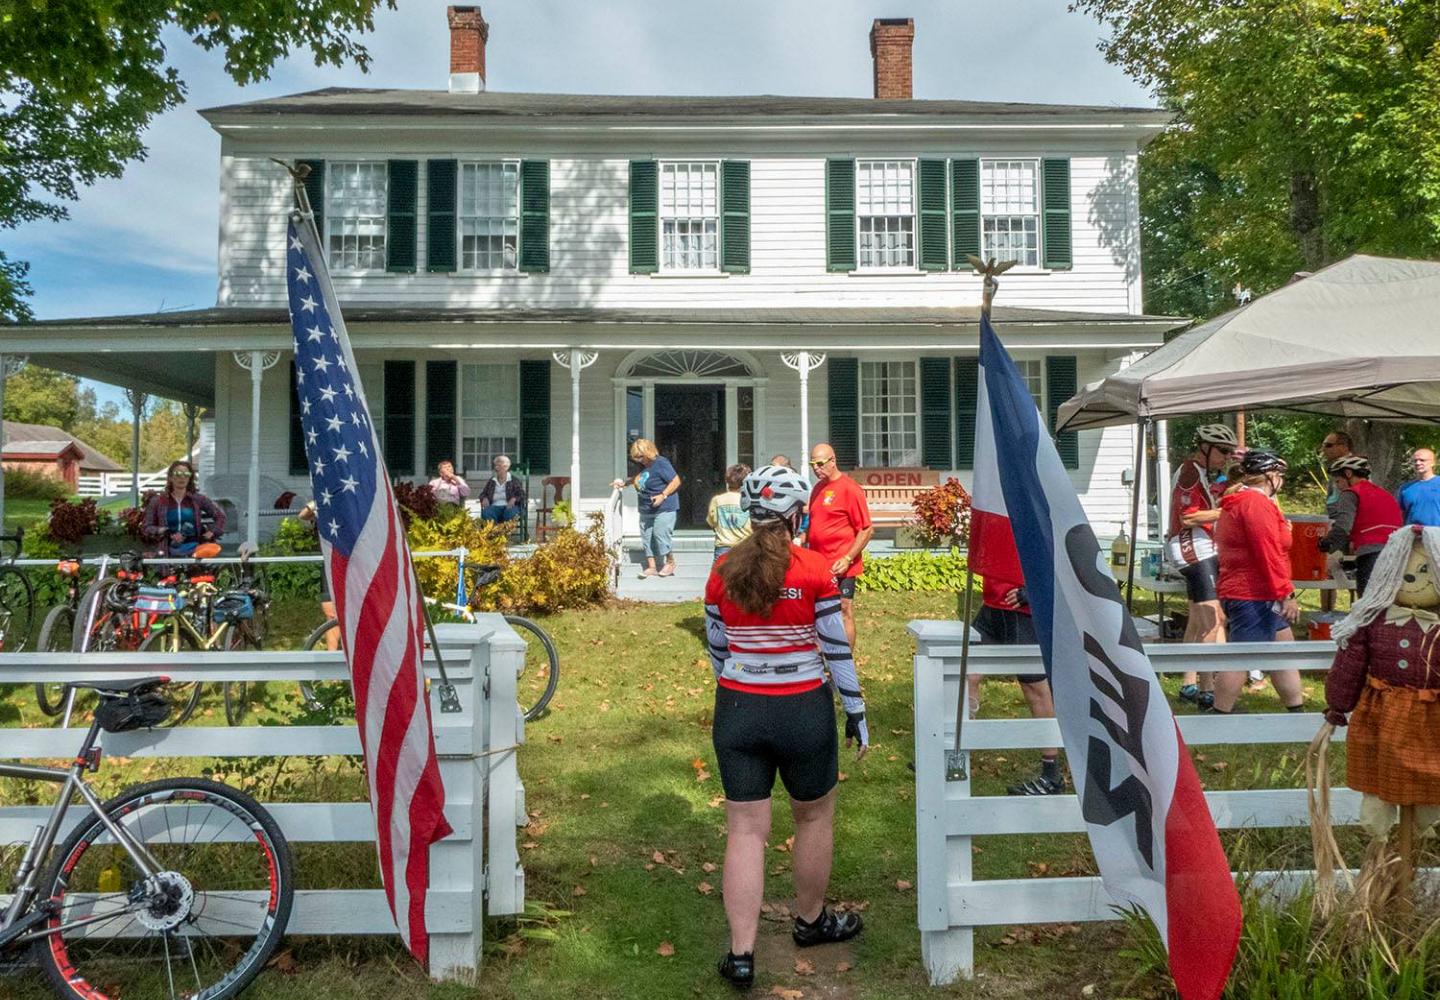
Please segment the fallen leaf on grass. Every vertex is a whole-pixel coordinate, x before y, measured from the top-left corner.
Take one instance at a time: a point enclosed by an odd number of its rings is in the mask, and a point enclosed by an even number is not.
[[[659,850],[652,851],[651,860],[656,864],[664,864],[666,860],[663,852]]]
[[[796,958],[794,964],[794,970],[796,974],[804,976],[813,975],[815,971],[814,963],[802,958]]]
[[[701,769],[696,772],[696,778],[697,782],[703,782],[709,779],[711,775],[707,770]]]
[[[713,886],[706,882],[703,881],[696,886],[698,892],[702,895],[710,895],[713,891]]]
[[[773,849],[778,852],[788,852],[792,850],[795,837],[792,835],[785,840],[782,844],[775,845]]]
[[[842,771],[843,772],[838,772],[837,779],[840,782],[844,782],[848,780],[848,774]]]
[[[802,990],[796,989],[788,989],[777,985],[772,987],[769,996],[781,998],[781,1000],[802,1000],[804,994]]]
[[[652,870],[657,866],[653,863],[647,862],[644,866],[645,870],[650,871]]]
[[[897,880],[895,884],[896,889],[901,892],[909,891],[912,887],[912,883],[905,880]]]
[[[1211,770],[1218,772],[1226,770],[1228,767],[1228,762],[1220,761],[1211,765]]]
[[[598,857],[593,855],[589,857],[589,864],[591,868],[597,867],[598,863]]]
[[[533,841],[528,841],[521,844],[523,850],[531,850],[536,848],[539,846],[537,842]]]
[[[579,897],[587,895],[587,891],[583,886],[577,885],[572,891],[572,897]]]
[[[672,957],[675,953],[675,947],[670,941],[662,941],[655,952],[662,957]]]
[[[713,809],[721,807],[725,801],[723,795],[718,795],[709,800],[708,806]]]
[[[590,799],[591,797],[589,793],[583,793],[579,796],[582,801]]]
[[[704,862],[701,866],[702,871],[708,874],[716,871],[718,866],[710,862]]]
[[[292,951],[286,950],[281,952],[269,961],[267,966],[285,975],[294,975],[299,973],[299,964],[294,957]]]
[[[836,964],[835,971],[838,973],[848,972],[851,968],[851,964],[843,961]]]

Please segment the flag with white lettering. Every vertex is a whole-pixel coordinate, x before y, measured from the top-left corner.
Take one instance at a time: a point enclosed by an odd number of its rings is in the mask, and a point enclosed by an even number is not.
[[[1149,915],[1168,949],[1171,971],[1182,1000],[1215,1000],[1221,995],[1234,959],[1241,929],[1240,901],[1193,763],[1104,556],[1026,383],[987,320],[982,318],[972,521],[998,535],[1006,522],[1015,541],[1059,723],[1090,842],[1107,892],[1120,903],[1137,905]]]
[[[285,258],[301,425],[316,503],[316,525],[353,683],[356,714],[377,834],[381,879],[402,940],[420,963],[428,965],[428,934],[425,911],[429,882],[429,847],[452,832],[443,815],[445,795],[438,768],[423,669],[423,611],[404,530],[345,327],[312,220],[296,212],[289,220]]]

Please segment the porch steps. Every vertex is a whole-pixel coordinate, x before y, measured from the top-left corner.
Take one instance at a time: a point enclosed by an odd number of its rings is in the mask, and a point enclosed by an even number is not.
[[[639,579],[638,573],[644,568],[645,560],[638,536],[625,539],[626,562],[622,566],[616,597],[623,599],[659,603],[676,603],[701,599],[710,568],[714,544],[713,535],[707,532],[677,533],[672,543],[676,559],[676,572],[672,577]]]

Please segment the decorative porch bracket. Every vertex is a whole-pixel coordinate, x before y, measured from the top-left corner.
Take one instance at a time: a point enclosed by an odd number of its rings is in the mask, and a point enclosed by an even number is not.
[[[577,511],[580,494],[580,372],[598,361],[598,352],[573,348],[568,351],[556,351],[551,354],[555,362],[571,372],[571,471],[570,494],[572,509]]]

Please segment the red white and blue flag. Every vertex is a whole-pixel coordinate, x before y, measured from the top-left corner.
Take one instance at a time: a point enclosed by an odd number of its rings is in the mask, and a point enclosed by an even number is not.
[[[1215,1000],[1221,995],[1235,956],[1241,929],[1240,900],[1194,767],[1154,671],[1071,482],[1025,382],[987,320],[982,318],[971,530],[993,572],[1004,574],[1006,559],[1017,558],[1028,595],[1060,727],[1092,849],[1106,890],[1119,902],[1137,905],[1151,917],[1168,949],[1172,973],[1182,1000]]]
[[[312,219],[293,213],[287,229],[286,268],[300,418],[317,510],[316,523],[353,683],[356,714],[377,831],[380,870],[386,895],[402,939],[416,959],[428,966],[428,934],[424,912],[429,884],[429,847],[452,832],[443,815],[445,797],[435,752],[423,670],[423,611],[405,535],[339,307]]]

